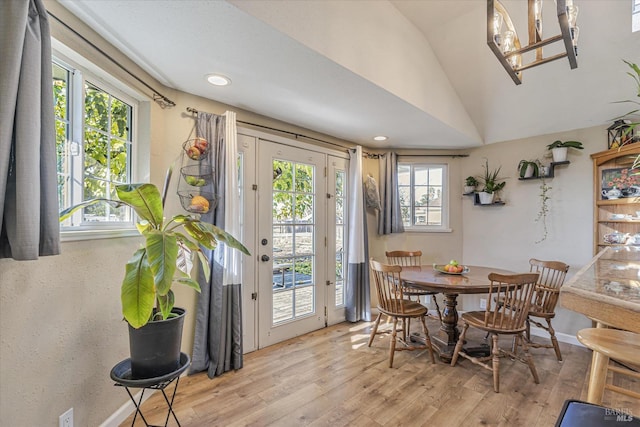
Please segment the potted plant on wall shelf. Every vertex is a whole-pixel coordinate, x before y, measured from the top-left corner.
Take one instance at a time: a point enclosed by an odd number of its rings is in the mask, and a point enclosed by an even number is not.
[[[465,179],[465,184],[463,193],[466,195],[474,193],[475,190],[478,184],[478,180],[474,177],[470,176]]]
[[[483,165],[484,173],[480,180],[482,187],[482,191],[478,193],[478,196],[481,204],[492,204],[494,201],[495,193],[503,189],[507,182],[501,180],[498,176],[501,169],[501,167],[491,171],[489,168],[487,159],[485,159],[485,164]]]
[[[538,160],[532,161],[525,160],[521,160],[518,165],[518,171],[520,178],[524,178],[539,177],[540,173],[539,167],[540,163]]]
[[[582,149],[584,148],[581,142],[575,141],[563,141],[557,140],[547,146],[548,149],[551,150],[554,163],[563,162],[567,160],[567,152],[568,148]]]
[[[168,221],[164,216],[163,198],[155,185],[146,183],[115,186],[119,200],[101,199],[91,199],[60,212],[60,221],[64,221],[76,211],[98,203],[105,203],[117,208],[125,205],[133,208],[139,219],[136,227],[145,240],[143,246],[138,249],[127,263],[121,289],[122,312],[129,326],[132,378],[153,378],[175,371],[180,365],[180,347],[185,310],[174,306],[173,284],[180,283],[200,292],[200,286],[190,275],[190,269],[196,255],[208,281],[209,273],[209,261],[198,245],[214,250],[219,241],[250,256],[246,247],[227,232],[211,224],[201,221],[199,215],[175,215]]]

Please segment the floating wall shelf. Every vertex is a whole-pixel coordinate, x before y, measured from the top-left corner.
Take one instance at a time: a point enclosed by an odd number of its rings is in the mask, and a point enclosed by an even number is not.
[[[500,206],[505,205],[505,201],[496,201],[490,204],[484,204],[480,203],[479,196],[477,192],[472,192],[474,193],[463,193],[464,196],[473,196],[474,200],[474,205],[481,206]]]
[[[565,165],[569,164],[571,162],[569,161],[565,161],[561,162],[551,162],[549,167],[549,171],[547,175],[545,176],[534,176],[526,178],[517,178],[520,180],[534,180],[546,178],[553,178],[554,176],[554,170],[556,166]]]

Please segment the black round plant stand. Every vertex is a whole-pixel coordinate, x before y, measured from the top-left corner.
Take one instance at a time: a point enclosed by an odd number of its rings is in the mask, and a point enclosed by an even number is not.
[[[115,382],[114,386],[120,386],[125,388],[136,409],[134,417],[131,425],[134,426],[138,413],[144,422],[146,427],[167,427],[171,414],[179,427],[180,423],[173,409],[173,403],[178,386],[180,375],[187,369],[190,364],[190,356],[184,353],[180,353],[180,365],[177,370],[161,376],[153,378],[132,378],[131,369],[131,359],[126,359],[120,362],[112,368],[110,376]],[[147,389],[157,390],[161,391],[168,406],[167,414],[164,426],[150,425],[145,418],[140,409],[144,394]],[[141,388],[142,391],[137,402],[130,390],[132,388]],[[175,384],[170,399],[166,392],[165,388],[175,381]]]

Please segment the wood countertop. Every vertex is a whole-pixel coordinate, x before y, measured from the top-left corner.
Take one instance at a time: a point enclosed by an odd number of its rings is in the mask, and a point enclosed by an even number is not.
[[[592,319],[618,328],[640,333],[640,247],[632,246],[612,246],[606,248],[599,253],[561,288],[561,305],[570,310],[581,313]]]

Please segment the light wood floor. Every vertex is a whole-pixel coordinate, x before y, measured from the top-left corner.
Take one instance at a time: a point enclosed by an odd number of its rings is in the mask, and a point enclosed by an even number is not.
[[[370,349],[366,346],[371,324],[366,321],[355,324],[343,323],[245,355],[244,368],[234,372],[229,372],[212,380],[203,373],[181,378],[174,408],[182,426],[368,426],[510,426],[545,427],[554,425],[565,399],[585,399],[591,352],[586,349],[561,343],[564,362],[558,362],[552,349],[532,349],[541,384],[534,383],[526,365],[505,358],[501,359],[501,393],[493,393],[491,372],[462,359],[454,368],[439,361],[431,365],[426,351],[397,352],[392,370],[388,366],[388,334],[379,334]],[[143,404],[143,412],[151,424],[163,425],[167,406],[158,392]],[[604,404],[640,416],[640,402],[606,391]],[[616,378],[618,384],[640,390],[640,383]],[[438,329],[438,324],[429,320],[429,329],[433,335]],[[123,425],[132,425],[130,417]],[[468,337],[482,339],[482,334]],[[177,425],[172,418],[168,426]],[[138,419],[136,426],[144,424]]]

